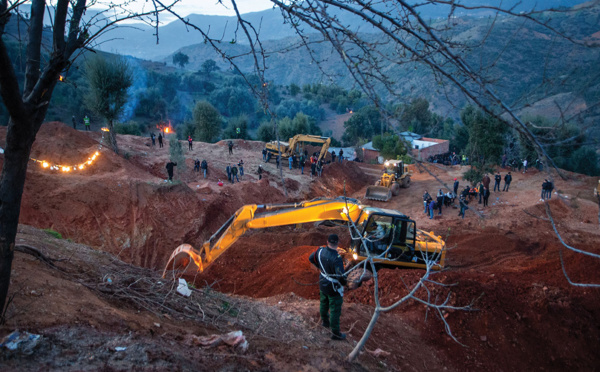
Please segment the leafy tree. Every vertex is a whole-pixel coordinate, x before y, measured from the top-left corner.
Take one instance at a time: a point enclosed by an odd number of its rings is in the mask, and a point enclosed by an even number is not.
[[[357,111],[349,120],[344,123],[345,131],[342,137],[342,141],[347,145],[352,145],[356,143],[359,138],[372,138],[373,135],[381,131],[382,120],[380,112],[373,106],[365,106]]]
[[[210,95],[208,101],[218,109],[222,113],[227,116],[237,116],[243,114],[250,114],[254,112],[256,101],[247,89],[232,87],[225,87],[213,91]]]
[[[206,59],[201,65],[200,71],[210,76],[212,72],[219,70],[219,67],[215,61],[211,59]]]
[[[429,134],[433,123],[433,119],[431,111],[429,111],[429,102],[424,98],[416,98],[411,101],[410,104],[402,106],[400,117],[400,125],[401,127],[418,134]]]
[[[570,159],[569,169],[575,172],[592,176],[596,176],[600,175],[600,169],[598,163],[598,156],[596,152],[593,148],[587,147],[582,147],[575,151],[574,151]]]
[[[507,130],[505,123],[497,119],[473,106],[470,105],[461,111],[461,119],[469,131],[469,141],[465,151],[469,157],[471,165],[471,170],[465,174],[465,178],[471,182],[476,182],[480,181],[484,174],[493,171],[491,166],[498,163],[503,153],[505,134]]]
[[[90,89],[85,98],[86,105],[100,116],[104,118],[108,123],[110,142],[112,148],[115,153],[119,153],[113,123],[120,115],[127,101],[128,96],[127,92],[133,81],[133,77],[131,69],[125,59],[117,57],[112,59],[106,59],[102,57],[98,57],[88,60],[85,66],[86,75],[90,85]]]
[[[249,120],[246,115],[237,116],[232,118],[228,121],[228,124],[223,133],[223,137],[232,139],[234,138],[245,139],[249,139],[250,137],[248,133],[248,124]],[[237,132],[238,128],[240,132]]]
[[[377,135],[373,137],[373,147],[380,151],[380,155],[387,159],[396,159],[401,156],[407,154],[407,149],[402,139],[397,135],[393,135],[389,133],[385,133],[383,136]]]
[[[291,83],[289,87],[290,89],[290,94],[293,98],[294,97],[299,93],[300,93],[300,88],[297,84],[293,83]]]
[[[173,55],[172,60],[174,65],[178,65],[182,68],[189,63],[189,56],[181,52],[178,52]]]
[[[219,137],[221,130],[221,116],[217,109],[209,103],[205,101],[200,101],[195,105],[193,112],[193,119],[195,127],[194,135],[194,139],[205,142],[215,142]]]
[[[267,121],[261,123],[257,130],[257,139],[264,142],[267,142],[275,140],[274,127],[272,123]]]

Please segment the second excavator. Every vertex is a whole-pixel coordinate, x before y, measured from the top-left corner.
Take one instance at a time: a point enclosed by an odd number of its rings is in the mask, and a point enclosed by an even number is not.
[[[190,274],[204,271],[248,230],[323,221],[330,221],[349,225],[353,240],[346,256],[355,262],[359,262],[371,256],[378,265],[395,266],[410,268],[424,268],[428,266],[433,269],[441,269],[444,265],[446,249],[444,241],[433,233],[417,230],[415,221],[398,211],[362,205],[358,200],[344,197],[332,198],[320,198],[296,203],[265,205],[246,205],[241,208],[216,232],[198,250],[187,243],[179,246],[171,255],[166,265],[163,276]]]

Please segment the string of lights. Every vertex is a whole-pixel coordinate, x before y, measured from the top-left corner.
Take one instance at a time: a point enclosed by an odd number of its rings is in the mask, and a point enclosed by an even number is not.
[[[60,164],[55,163],[45,160],[33,158],[30,158],[31,161],[38,164],[44,169],[55,171],[60,171],[65,173],[70,172],[74,172],[83,170],[88,167],[92,165],[100,155],[100,151],[103,147],[104,138],[104,134],[110,130],[107,128],[101,128],[102,132],[102,138],[98,147],[98,151],[96,151],[84,162],[72,165]]]

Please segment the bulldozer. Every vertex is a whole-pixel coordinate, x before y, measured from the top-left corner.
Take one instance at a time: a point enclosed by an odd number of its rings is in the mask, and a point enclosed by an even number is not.
[[[396,196],[400,193],[400,188],[407,188],[410,186],[411,178],[411,173],[402,160],[388,160],[384,162],[384,172],[374,186],[369,186],[366,191],[365,197],[366,199],[382,201],[386,202],[390,200],[392,196]]]
[[[356,199],[341,196],[336,198],[321,198],[295,203],[263,205],[246,205],[242,207],[198,249],[188,244],[182,244],[173,251],[165,267],[163,277],[177,277],[183,275],[193,275],[205,270],[243,235],[249,230],[306,223],[325,222],[336,224],[349,224],[353,242],[346,250],[349,263],[358,263],[372,256],[375,264],[384,266],[414,268],[424,268],[429,267],[435,270],[441,270],[444,265],[446,246],[441,236],[437,236],[432,232],[417,230],[415,221],[398,211],[367,206]],[[358,235],[367,239],[357,239]],[[375,232],[380,234],[374,239]]]
[[[314,135],[298,134],[291,138],[290,138],[288,142],[279,141],[279,146],[281,150],[282,159],[286,159],[293,155],[298,155],[303,154],[306,144],[323,144],[319,154],[318,161],[325,157],[327,154],[331,141],[330,137],[323,137]],[[266,149],[272,156],[276,157],[279,153],[278,145],[277,141],[271,141],[266,144]]]

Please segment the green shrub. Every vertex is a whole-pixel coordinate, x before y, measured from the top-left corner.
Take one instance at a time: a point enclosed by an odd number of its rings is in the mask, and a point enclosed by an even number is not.
[[[43,231],[57,239],[63,239],[61,234],[58,232],[52,229],[48,228],[49,229],[43,229]]]

